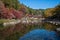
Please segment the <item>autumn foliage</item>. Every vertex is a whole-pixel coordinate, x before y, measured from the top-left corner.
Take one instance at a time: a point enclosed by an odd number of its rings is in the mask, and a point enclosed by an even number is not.
[[[14,16],[14,18],[19,19],[23,16],[23,12],[21,11],[16,10],[12,8],[11,7],[10,11]]]
[[[12,18],[17,19],[19,19],[23,17],[23,12],[21,11],[19,11],[13,8],[6,8],[3,2],[1,0],[0,3],[0,18],[3,19],[1,18],[6,19],[14,19]]]

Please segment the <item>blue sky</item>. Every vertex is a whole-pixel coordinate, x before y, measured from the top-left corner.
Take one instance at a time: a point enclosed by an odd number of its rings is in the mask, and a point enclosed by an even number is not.
[[[19,0],[20,2],[21,3],[22,3],[27,6],[34,9],[41,9],[52,8],[56,6],[56,5],[60,3],[60,0]]]

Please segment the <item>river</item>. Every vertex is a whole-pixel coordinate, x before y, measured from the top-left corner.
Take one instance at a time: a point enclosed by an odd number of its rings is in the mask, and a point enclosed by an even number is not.
[[[60,40],[60,35],[59,35],[57,31],[56,33],[56,28],[60,26],[58,25],[51,24],[49,23],[40,23],[34,24],[36,23],[32,24],[31,23],[27,24],[24,24],[20,23],[15,25],[10,25],[5,28],[0,30],[0,36],[1,40]]]

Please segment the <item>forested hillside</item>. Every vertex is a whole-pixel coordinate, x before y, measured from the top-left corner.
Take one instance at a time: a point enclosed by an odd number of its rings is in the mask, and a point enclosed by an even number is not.
[[[20,1],[16,0],[0,0],[0,18],[3,19],[19,19],[27,15],[37,15],[42,14],[44,9],[40,9],[42,10],[38,9],[33,9],[26,6],[18,2]]]
[[[56,6],[56,7],[48,9],[46,9],[44,14],[47,19],[46,18],[46,22],[47,20],[52,21],[60,21],[60,4]]]
[[[19,4],[17,0],[16,1],[15,0],[12,1],[12,0],[0,0],[0,17],[1,19],[12,19],[12,18],[16,18],[17,19],[22,17],[21,14],[23,14],[23,12],[22,11],[20,12],[20,11],[18,11],[19,6],[18,6]],[[15,2],[14,1],[15,1]]]

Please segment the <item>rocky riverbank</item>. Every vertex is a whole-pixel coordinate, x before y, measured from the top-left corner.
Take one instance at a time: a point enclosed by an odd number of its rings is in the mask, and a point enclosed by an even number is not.
[[[36,18],[30,17],[32,18],[27,17],[26,18],[16,19],[17,20],[13,19],[9,20],[9,19],[5,21],[4,19],[3,21],[5,22],[2,22],[0,23],[4,25],[2,26],[13,25],[20,23],[26,24],[33,23],[31,24],[37,23],[41,23],[43,19],[44,21],[44,18]]]

